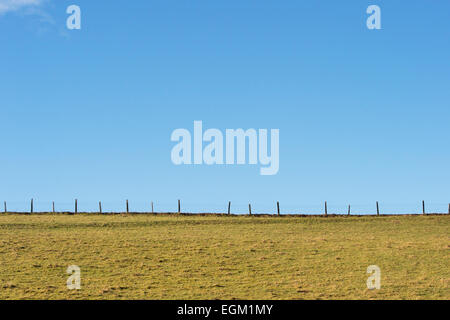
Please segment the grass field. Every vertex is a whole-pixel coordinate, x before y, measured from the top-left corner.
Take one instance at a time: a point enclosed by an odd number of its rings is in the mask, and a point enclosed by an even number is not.
[[[0,214],[0,299],[450,299],[450,216],[312,217],[303,218],[277,217],[166,216],[142,215],[35,215],[31,216]],[[368,290],[366,285],[368,265],[378,265],[381,269],[381,290]],[[68,290],[66,269],[70,265],[78,265],[81,269],[81,290]]]

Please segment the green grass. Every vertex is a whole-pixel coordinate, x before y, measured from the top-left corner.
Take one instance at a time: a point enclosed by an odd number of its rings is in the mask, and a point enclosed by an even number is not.
[[[34,215],[30,216],[0,214],[0,299],[446,299],[450,299],[450,216],[315,217],[300,218],[280,217],[161,216],[145,215]],[[366,270],[369,265],[378,265],[381,269],[381,290],[368,290],[366,286]],[[68,265],[78,265],[81,269],[81,290],[70,291],[66,287]]]

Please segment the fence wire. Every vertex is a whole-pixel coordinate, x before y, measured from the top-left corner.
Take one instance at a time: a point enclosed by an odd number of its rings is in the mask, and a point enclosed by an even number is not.
[[[59,212],[75,212],[75,200],[53,201],[34,199],[31,201],[6,201],[6,209],[3,202],[2,212],[30,213],[32,209],[33,213],[44,213]],[[178,201],[169,202],[147,201],[128,199],[128,211],[131,213],[135,212],[140,213],[161,213],[178,212]],[[228,213],[228,208],[229,202],[225,200],[222,204],[212,203],[199,203],[180,200],[181,212],[186,213],[212,213],[219,214]],[[249,204],[251,205],[252,214],[277,214],[277,202],[268,203],[248,203],[236,202],[231,201],[230,210],[231,214],[249,214]],[[384,203],[379,201],[379,210],[381,215],[398,214],[423,214],[422,200],[416,203]],[[280,214],[316,215],[325,213],[325,202],[320,204],[296,204],[280,202]],[[103,213],[118,213],[127,212],[127,204],[126,199],[121,201],[101,201],[101,209]],[[376,201],[372,204],[350,204],[350,212],[353,215],[370,215],[377,214]],[[99,201],[77,199],[77,212],[82,213],[86,212],[96,213],[100,212],[100,208]],[[425,212],[431,214],[445,214],[450,213],[450,204],[430,201],[425,203]],[[327,202],[327,214],[348,215],[349,204],[339,203]]]

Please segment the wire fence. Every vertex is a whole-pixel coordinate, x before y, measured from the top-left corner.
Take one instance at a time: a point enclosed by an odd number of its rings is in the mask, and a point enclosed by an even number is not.
[[[255,215],[261,214],[276,215],[400,215],[423,214],[450,214],[450,203],[442,203],[419,201],[415,204],[399,204],[376,202],[372,204],[344,204],[330,203],[326,201],[321,204],[301,205],[285,204],[275,201],[271,204],[233,203],[231,200],[220,205],[211,203],[202,204],[179,200],[172,203],[151,201],[131,201],[127,200],[119,201],[81,201],[77,199],[70,201],[37,201],[32,198],[29,202],[21,201],[4,201],[2,213],[105,213],[174,213],[197,214],[214,214]]]

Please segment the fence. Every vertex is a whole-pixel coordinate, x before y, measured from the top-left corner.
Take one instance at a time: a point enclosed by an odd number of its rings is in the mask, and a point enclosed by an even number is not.
[[[226,210],[208,214],[229,215],[243,214],[250,215],[273,215],[280,216],[285,215],[310,216],[319,215],[323,216],[336,215],[344,215],[348,216],[353,215],[405,215],[420,214],[424,215],[431,214],[450,214],[450,202],[448,205],[448,209],[446,213],[442,211],[435,210],[434,212],[427,209],[425,201],[421,201],[421,212],[398,213],[383,213],[379,202],[377,200],[374,204],[372,213],[370,213],[368,209],[365,213],[358,212],[354,212],[352,205],[348,205],[345,209],[345,213],[333,213],[329,210],[329,206],[327,201],[324,202],[322,212],[317,209],[314,213],[310,212],[299,212],[295,213],[294,211],[282,212],[279,200],[275,203],[273,212],[267,213],[252,211],[252,204],[248,203],[248,212],[233,213],[231,200],[229,201]],[[130,210],[130,204],[128,200],[125,200],[123,210],[115,211],[105,211],[101,201],[98,204],[97,210],[84,211],[80,211],[78,205],[78,199],[74,199],[72,210],[58,210],[57,211],[54,200],[48,208],[52,210],[36,211],[35,208],[35,202],[32,198],[30,202],[29,210],[8,210],[8,204],[5,200],[3,213],[27,214],[40,213],[65,213],[69,214],[88,213],[107,214],[131,213],[152,214],[164,213],[183,214],[196,214],[186,211],[182,212],[181,200],[178,200],[177,205],[177,211],[162,211],[156,212],[154,209],[154,202],[149,202],[148,210],[134,211]],[[196,213],[199,214],[207,214],[205,213]]]

